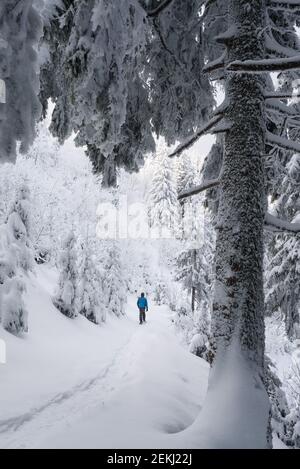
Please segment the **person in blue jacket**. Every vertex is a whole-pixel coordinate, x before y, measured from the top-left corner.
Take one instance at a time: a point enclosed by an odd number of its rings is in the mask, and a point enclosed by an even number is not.
[[[138,298],[137,305],[139,309],[140,314],[139,315],[140,324],[142,324],[146,322],[146,310],[148,313],[148,303],[147,298],[146,298],[144,293],[141,293],[141,296]]]

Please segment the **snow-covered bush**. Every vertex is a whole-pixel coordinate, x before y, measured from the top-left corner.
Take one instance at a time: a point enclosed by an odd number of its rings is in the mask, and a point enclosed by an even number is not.
[[[28,186],[23,183],[17,191],[16,198],[11,208],[7,221],[7,230],[10,243],[15,247],[17,258],[17,263],[25,272],[33,268],[33,252],[30,238],[31,230],[31,219],[30,212],[31,208],[30,201],[30,192]]]
[[[25,286],[24,282],[20,276],[16,275],[5,283],[3,293],[1,296],[1,301],[2,315],[1,320],[3,328],[9,332],[14,334],[18,334],[24,332],[28,332],[28,313],[25,306],[23,298],[23,294],[25,290]]]
[[[181,304],[177,305],[177,309],[174,318],[174,323],[175,329],[185,344],[190,344],[194,335],[193,331],[194,325],[194,321],[193,314],[190,307],[187,302],[182,299]]]
[[[152,229],[155,229],[157,237],[167,238],[178,234],[178,206],[176,186],[172,164],[168,156],[168,150],[161,145],[154,160],[154,171],[151,185],[148,197],[148,207],[149,223]]]
[[[70,318],[74,318],[78,315],[77,300],[77,283],[78,279],[77,260],[77,255],[75,245],[75,238],[74,233],[70,233],[64,243],[60,261],[61,267],[58,289],[53,301],[54,304],[61,313]]]
[[[18,190],[15,200],[11,207],[6,224],[2,226],[0,233],[1,242],[0,263],[0,288],[1,314],[0,318],[3,326],[7,331],[16,334],[28,331],[28,314],[25,307],[23,299],[23,294],[25,291],[25,284],[23,278],[27,271],[33,268],[33,254],[29,237],[30,233],[30,195],[28,187],[23,183]]]
[[[195,334],[192,339],[189,349],[190,352],[195,355],[199,357],[204,357],[207,350],[207,346],[206,344],[205,337],[201,334]]]
[[[155,282],[154,293],[154,300],[157,305],[167,304],[168,302],[167,288],[166,284],[163,279],[160,279],[160,278]]]
[[[83,261],[79,271],[80,278],[78,286],[78,312],[95,324],[99,324],[105,321],[106,317],[106,308],[103,290],[103,284],[104,272],[101,272],[96,266],[96,261],[90,250],[88,248],[83,255]]]

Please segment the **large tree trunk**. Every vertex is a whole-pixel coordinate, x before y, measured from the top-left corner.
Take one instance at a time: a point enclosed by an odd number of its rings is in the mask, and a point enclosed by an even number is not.
[[[234,336],[238,339],[244,351],[263,371],[264,361],[264,315],[263,282],[263,232],[265,203],[263,162],[265,129],[263,89],[262,79],[256,75],[238,74],[229,74],[226,83],[226,93],[229,106],[226,116],[227,120],[232,123],[232,128],[226,135],[219,213],[216,253],[216,275],[215,298],[213,306],[213,333],[216,351],[223,351],[231,342]],[[228,47],[229,61],[252,59],[264,58],[263,35],[258,38],[257,32],[264,28],[265,21],[264,0],[231,0],[230,14],[240,29],[238,36]]]
[[[221,416],[222,424],[228,423],[228,428],[214,429],[215,446],[230,447],[234,440],[237,447],[268,447],[268,438],[269,404],[263,382],[264,378],[264,308],[263,285],[263,232],[265,204],[263,155],[265,143],[265,124],[263,90],[263,78],[253,74],[228,73],[226,77],[226,95],[229,106],[225,117],[232,125],[225,138],[225,151],[222,176],[216,251],[216,278],[212,324],[212,351],[214,357],[206,404],[208,410],[215,405],[215,413]],[[229,5],[229,18],[232,22],[234,36],[227,44],[229,62],[236,60],[259,59],[264,58],[265,0],[230,0]],[[210,412],[204,408],[202,418],[209,418]]]

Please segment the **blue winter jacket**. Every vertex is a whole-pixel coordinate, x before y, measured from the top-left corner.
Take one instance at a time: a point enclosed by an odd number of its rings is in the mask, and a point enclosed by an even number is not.
[[[138,308],[143,309],[148,309],[148,305],[147,298],[143,297],[139,297],[137,303]]]

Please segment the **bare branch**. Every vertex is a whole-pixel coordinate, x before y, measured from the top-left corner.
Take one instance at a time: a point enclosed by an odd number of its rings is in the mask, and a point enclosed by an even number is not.
[[[215,187],[219,185],[220,184],[220,180],[218,179],[214,179],[216,180],[205,181],[200,185],[183,192],[179,194],[178,199],[178,200],[182,200],[189,197],[196,195],[207,190]]]
[[[300,233],[300,223],[291,223],[280,219],[274,216],[269,213],[266,213],[265,218],[265,224],[267,228],[271,231],[278,232],[283,232]]]
[[[169,156],[171,158],[179,155],[185,150],[189,148],[201,137],[207,133],[219,122],[223,119],[223,116],[224,115],[220,114],[215,116],[192,136],[192,137],[188,139],[177,147]]]

